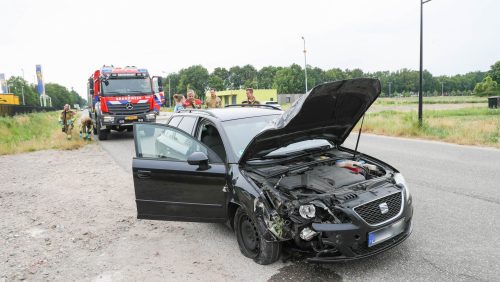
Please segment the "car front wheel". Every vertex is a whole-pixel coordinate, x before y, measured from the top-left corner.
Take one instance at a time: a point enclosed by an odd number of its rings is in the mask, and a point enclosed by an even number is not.
[[[279,259],[281,252],[281,242],[269,242],[264,240],[262,235],[258,228],[256,223],[252,216],[248,214],[241,208],[237,209],[234,219],[234,227],[240,251],[247,257],[252,258],[256,263],[264,265],[273,263]]]

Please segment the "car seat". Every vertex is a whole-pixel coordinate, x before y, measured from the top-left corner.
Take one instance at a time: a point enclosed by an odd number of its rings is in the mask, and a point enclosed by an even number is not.
[[[205,129],[202,133],[201,142],[205,144],[208,148],[215,152],[220,160],[224,160],[226,159],[226,155],[222,141],[220,136],[217,130],[214,126],[210,125],[206,125],[206,132]]]

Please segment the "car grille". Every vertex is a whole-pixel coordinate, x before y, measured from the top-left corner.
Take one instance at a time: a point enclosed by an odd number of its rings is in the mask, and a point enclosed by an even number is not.
[[[130,110],[126,109],[127,104],[115,104],[117,105],[111,104],[107,105],[110,114],[123,115],[140,114],[148,112],[151,106],[147,103],[141,103],[139,104],[132,104],[133,108]]]
[[[402,193],[398,192],[373,201],[356,207],[355,206],[354,210],[363,220],[369,224],[374,225],[388,220],[398,215],[401,210],[402,202]],[[388,213],[382,214],[379,204],[386,203],[388,207]]]

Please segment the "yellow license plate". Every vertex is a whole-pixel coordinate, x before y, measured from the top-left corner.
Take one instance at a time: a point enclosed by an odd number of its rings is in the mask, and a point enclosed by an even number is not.
[[[129,116],[125,117],[125,120],[136,120],[139,118],[136,116]]]

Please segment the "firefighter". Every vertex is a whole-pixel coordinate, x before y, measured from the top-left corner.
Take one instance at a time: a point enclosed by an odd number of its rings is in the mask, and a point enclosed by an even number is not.
[[[196,98],[196,95],[194,91],[195,90],[189,89],[187,93],[187,98],[184,103],[183,106],[185,109],[193,108],[191,109],[201,109],[202,103],[202,101]]]
[[[85,116],[81,118],[80,123],[80,138],[83,138],[90,141],[91,139],[91,134],[93,129],[93,125],[92,120],[89,116]]]
[[[59,122],[61,124],[62,128],[62,132],[64,132],[65,133],[68,140],[71,139],[71,132],[74,126],[74,124],[76,117],[76,113],[70,109],[70,108],[69,104],[65,104],[64,108],[60,115]]]
[[[210,95],[206,98],[205,105],[206,108],[221,108],[221,100],[216,94],[216,90],[213,88],[211,88],[210,91]]]
[[[253,94],[253,88],[247,88],[246,90],[247,100],[242,102],[242,104],[257,105],[261,104],[260,103],[260,102],[256,100],[254,95]]]

